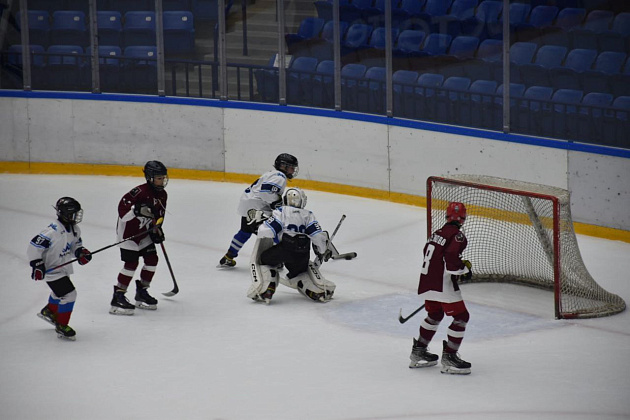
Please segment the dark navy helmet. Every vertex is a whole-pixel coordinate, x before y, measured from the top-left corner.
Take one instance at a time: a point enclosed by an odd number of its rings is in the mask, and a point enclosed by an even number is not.
[[[287,153],[283,153],[278,155],[274,163],[274,168],[282,172],[290,179],[296,177],[299,171],[298,160],[295,156]]]
[[[163,190],[166,186],[168,182],[168,178],[167,169],[165,165],[159,161],[148,161],[145,165],[143,169],[144,174],[147,182],[150,186],[157,190]],[[155,177],[159,176],[165,177],[162,185],[155,185]]]

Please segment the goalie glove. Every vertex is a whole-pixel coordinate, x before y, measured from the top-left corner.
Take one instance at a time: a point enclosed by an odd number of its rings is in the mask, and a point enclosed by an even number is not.
[[[468,268],[468,272],[460,276],[462,277],[459,277],[463,280],[470,280],[472,277],[472,263],[468,260],[462,260],[463,265],[467,268]]]
[[[268,219],[268,216],[264,214],[265,213],[261,210],[252,209],[248,210],[246,220],[247,220],[247,224],[250,225],[256,224],[257,225],[263,222]]]

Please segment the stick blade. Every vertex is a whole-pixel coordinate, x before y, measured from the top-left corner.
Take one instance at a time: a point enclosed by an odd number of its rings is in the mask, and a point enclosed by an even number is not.
[[[179,291],[180,290],[176,287],[171,291],[163,293],[162,294],[167,297],[171,297],[176,295]]]

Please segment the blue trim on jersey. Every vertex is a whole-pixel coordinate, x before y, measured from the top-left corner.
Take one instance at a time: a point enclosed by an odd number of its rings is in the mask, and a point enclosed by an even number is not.
[[[283,230],[283,226],[282,226],[281,222],[274,218],[273,219],[265,221],[265,225],[269,227],[274,233],[274,237],[273,239],[276,244],[280,242],[279,235]]]
[[[281,186],[271,183],[263,183],[261,186],[260,191],[263,192],[273,193],[277,193],[281,190]]]
[[[314,221],[306,227],[305,233],[309,236],[312,236],[316,234],[317,233],[321,232],[321,228],[318,222],[316,221]]]

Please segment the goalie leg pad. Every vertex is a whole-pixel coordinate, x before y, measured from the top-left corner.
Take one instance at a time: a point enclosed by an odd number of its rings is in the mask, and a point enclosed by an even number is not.
[[[249,288],[247,293],[247,297],[256,300],[269,302],[275,291],[278,281],[278,274],[275,270],[267,266],[251,263],[251,269],[252,283]]]
[[[329,301],[332,297],[336,288],[336,284],[326,279],[325,279],[321,273],[313,263],[309,263],[309,266],[307,272],[300,274],[293,279],[295,282],[297,279],[298,291],[313,301],[325,302]]]

